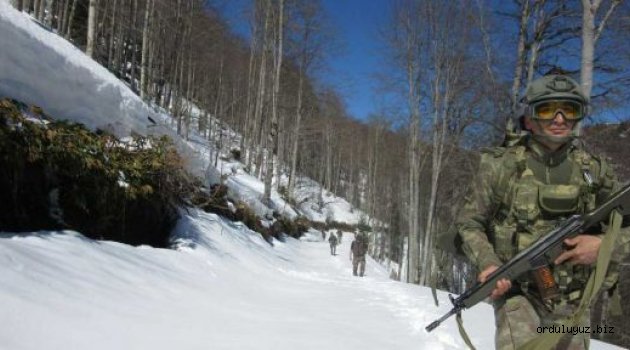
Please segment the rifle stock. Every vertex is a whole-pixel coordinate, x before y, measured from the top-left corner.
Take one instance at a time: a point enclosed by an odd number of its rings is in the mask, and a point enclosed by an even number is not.
[[[592,226],[606,219],[614,209],[624,216],[630,215],[630,184],[625,184],[621,189],[614,193],[602,204],[593,210],[583,215],[574,215],[568,218],[547,234],[527,248],[523,250],[488,276],[484,283],[477,283],[457,298],[449,297],[454,307],[448,313],[425,328],[429,333],[449,317],[475,305],[489,296],[498,281],[504,278],[511,280],[515,279],[524,273],[551,264],[564,250],[563,243],[566,238],[571,238],[584,232]]]

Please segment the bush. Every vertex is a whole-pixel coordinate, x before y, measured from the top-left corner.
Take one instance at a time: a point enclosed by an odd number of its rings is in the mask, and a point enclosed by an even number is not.
[[[231,155],[234,160],[239,161],[241,160],[241,153],[240,149],[238,149],[234,148],[230,150]]]
[[[326,223],[318,222],[311,222],[311,227],[312,227],[317,230],[322,231],[324,231],[328,229],[328,225]]]
[[[70,229],[78,231],[90,238],[112,240],[135,245],[146,244],[158,247],[167,247],[170,232],[177,218],[176,209],[193,190],[193,182],[182,169],[182,161],[167,138],[150,138],[134,135],[131,143],[125,144],[105,132],[94,133],[80,124],[63,121],[53,121],[46,125],[30,122],[23,117],[18,103],[3,99],[0,103],[0,192],[7,194],[6,200],[0,201],[0,230],[11,231],[24,231]]]
[[[257,216],[255,212],[244,203],[240,201],[236,206],[236,212],[234,216],[234,221],[242,221],[246,226],[252,230],[260,233],[267,242],[272,242],[272,234],[270,230],[263,226],[260,217]]]
[[[366,220],[363,218],[361,218],[357,226],[357,228],[360,230],[358,231],[369,232],[373,231],[371,226],[367,224]]]
[[[336,229],[338,230],[351,232],[355,230],[355,226],[350,224],[333,221],[331,221],[327,226],[328,229]]]
[[[310,227],[309,222],[305,217],[299,217],[294,220],[285,217],[281,217],[276,220],[272,226],[272,233],[274,237],[278,238],[282,232],[294,238],[298,238],[302,236]]]
[[[300,236],[309,230],[311,226],[311,223],[306,217],[300,216],[296,218],[294,222],[297,227],[297,230],[300,234]]]
[[[226,185],[215,184],[211,186],[209,191],[202,190],[202,187],[193,194],[192,203],[193,205],[198,207],[207,212],[215,213],[231,220],[236,220],[235,214],[230,210],[227,198],[228,189]]]

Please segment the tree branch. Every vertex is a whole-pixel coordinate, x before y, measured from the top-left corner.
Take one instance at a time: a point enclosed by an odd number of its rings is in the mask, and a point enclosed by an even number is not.
[[[613,0],[609,8],[604,17],[597,28],[594,35],[594,44],[597,42],[603,30],[606,23],[612,14],[616,7],[620,4],[622,0]]]

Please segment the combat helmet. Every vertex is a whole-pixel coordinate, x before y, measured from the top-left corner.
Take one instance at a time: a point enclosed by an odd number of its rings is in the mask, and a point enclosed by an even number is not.
[[[558,74],[549,74],[531,82],[527,87],[523,101],[524,102],[529,105],[538,102],[551,99],[559,99],[572,100],[580,103],[585,106],[587,105],[588,101],[581,89],[580,85],[574,80],[567,76]]]
[[[528,116],[535,120],[551,120],[555,118],[555,114],[558,108],[565,109],[563,115],[565,120],[572,120],[575,122],[571,135],[564,137],[559,137],[548,135],[534,135],[535,138],[542,138],[555,143],[563,143],[572,138],[579,136],[581,127],[581,120],[587,116],[588,112],[588,99],[577,82],[561,72],[555,71],[551,71],[546,75],[531,82],[526,89],[525,95],[521,101],[525,107],[524,116]]]

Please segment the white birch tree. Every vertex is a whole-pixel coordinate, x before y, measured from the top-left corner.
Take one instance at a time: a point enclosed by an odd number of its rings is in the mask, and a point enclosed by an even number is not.
[[[95,37],[97,22],[97,14],[98,0],[89,0],[88,21],[87,28],[88,28],[87,32],[87,36],[86,53],[89,57],[93,57],[95,48]]]
[[[268,136],[267,149],[267,165],[264,184],[264,193],[263,200],[267,203],[271,203],[271,198],[272,183],[274,175],[274,166],[277,162],[275,159],[278,148],[278,103],[280,92],[280,84],[283,49],[284,17],[284,0],[278,0],[278,10],[276,23],[277,27],[277,35],[275,38],[274,63],[275,63],[274,71],[272,97],[271,123]]]
[[[603,32],[608,21],[615,10],[622,0],[611,0],[608,4],[608,6],[598,24],[596,18],[604,1],[602,0],[582,0],[582,40],[581,59],[580,76],[582,89],[585,95],[590,99],[593,86],[593,77],[595,54],[596,45]]]

